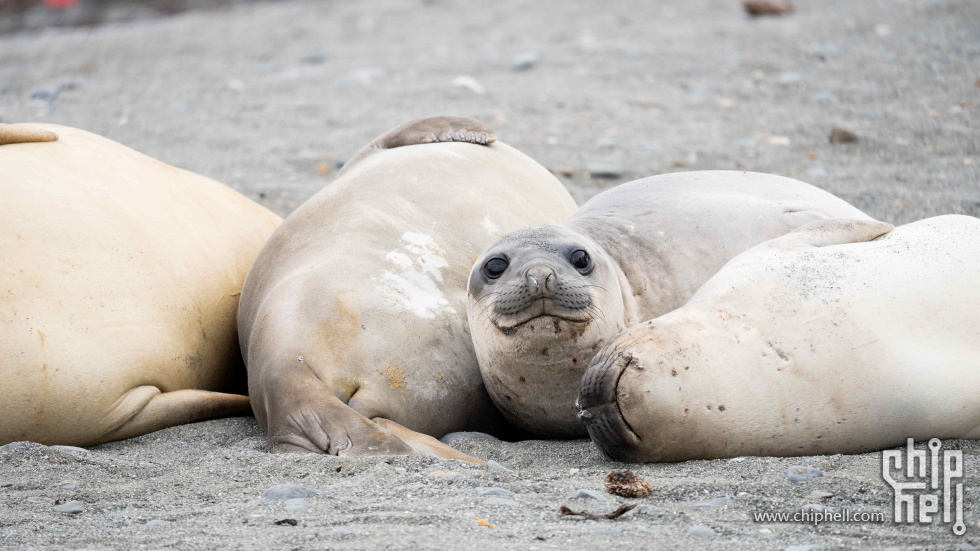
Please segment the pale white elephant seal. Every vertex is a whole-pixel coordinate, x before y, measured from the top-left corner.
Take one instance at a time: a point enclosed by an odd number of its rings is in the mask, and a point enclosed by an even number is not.
[[[431,437],[462,430],[487,430],[495,414],[481,379],[465,317],[467,273],[481,250],[502,234],[522,227],[565,219],[577,208],[568,193],[546,169],[495,139],[492,131],[474,119],[440,117],[415,121],[388,132],[355,156],[339,177],[290,215],[261,251],[245,283],[239,314],[241,345],[247,363],[253,408],[273,451],[303,451],[344,455],[397,454],[420,448],[451,455],[456,452]],[[450,138],[474,143],[427,143]]]
[[[0,445],[21,439],[50,444],[85,446],[134,436],[183,423],[249,412],[248,398],[230,391],[245,392],[245,373],[237,343],[236,312],[240,290],[252,260],[281,219],[221,183],[165,164],[105,138],[77,129],[44,124],[0,125],[0,390]]]
[[[610,338],[634,324],[659,316],[684,304],[695,291],[729,259],[753,246],[814,221],[831,218],[867,218],[864,214],[837,197],[802,182],[773,175],[727,171],[705,171],[661,175],[623,184],[594,197],[563,223],[521,230],[503,237],[483,253],[470,274],[468,315],[483,379],[496,405],[514,425],[536,434],[556,437],[585,436],[585,428],[576,418],[576,399],[582,374],[594,355]]]
[[[980,220],[965,216],[941,216],[895,228],[882,222],[837,220],[814,223],[738,255],[704,285],[685,306],[618,335],[596,356],[584,377],[579,402],[590,435],[605,457],[631,461],[675,461],[751,455],[784,456],[865,452],[903,444],[907,438],[980,438],[980,227]]]

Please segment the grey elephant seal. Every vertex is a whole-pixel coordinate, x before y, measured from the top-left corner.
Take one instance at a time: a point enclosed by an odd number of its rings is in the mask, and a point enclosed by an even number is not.
[[[980,438],[980,219],[964,216],[941,216],[898,227],[867,220],[818,222],[758,246],[732,259],[680,309],[633,327],[611,340],[590,365],[583,379],[579,403],[591,437],[606,457],[631,461],[675,461],[751,455],[784,456],[865,452],[906,443],[906,438]]]
[[[565,189],[548,171],[514,149],[495,141],[493,133],[477,120],[442,117],[411,122],[387,133],[356,155],[339,177],[289,216],[258,255],[244,286],[239,314],[241,346],[247,364],[253,409],[273,451],[303,451],[344,455],[398,454],[421,448],[451,455],[455,451],[430,437],[462,430],[486,430],[495,413],[481,380],[465,317],[465,289],[468,272],[480,250],[504,233],[523,227],[565,219],[577,208]],[[429,143],[447,139],[489,143]]]
[[[235,318],[239,293],[252,260],[281,219],[261,206],[221,183],[165,164],[105,138],[78,129],[44,124],[0,125],[0,353],[0,445],[21,439],[50,444],[85,446],[136,436],[182,423],[250,412],[244,386],[245,372],[239,352]]]
[[[582,373],[598,350],[615,335],[633,325],[658,316],[683,305],[706,280],[738,253],[810,222],[831,218],[867,218],[864,214],[837,197],[802,182],[773,175],[725,171],[706,171],[662,175],[627,183],[595,196],[565,222],[521,230],[503,237],[483,253],[470,274],[468,314],[481,371],[491,397],[507,419],[519,427],[539,435],[563,437],[585,435],[585,427],[577,420],[575,403]]]

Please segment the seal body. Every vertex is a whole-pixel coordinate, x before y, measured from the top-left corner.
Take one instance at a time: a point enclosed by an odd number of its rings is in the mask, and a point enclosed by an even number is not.
[[[632,461],[675,461],[751,455],[784,456],[865,452],[904,443],[907,438],[980,438],[980,220],[965,216],[941,216],[898,227],[874,221],[826,221],[810,225],[756,247],[736,257],[706,283],[684,307],[618,334],[597,356],[584,376],[579,402],[592,439],[607,458]]]
[[[575,204],[563,187],[547,170],[505,144],[440,143],[390,146],[421,141],[432,133],[417,131],[418,121],[391,132],[417,134],[419,139],[378,138],[385,147],[368,147],[372,155],[357,154],[358,162],[289,216],[260,253],[247,279],[239,313],[242,352],[246,356],[253,408],[273,451],[304,451],[348,455],[408,453],[408,445],[375,419],[383,419],[433,437],[465,429],[486,429],[495,413],[483,385],[465,321],[465,286],[469,269],[481,249],[504,233],[530,225],[561,220],[574,212]]]
[[[223,392],[245,391],[245,372],[237,345],[236,314],[238,296],[250,263],[281,219],[254,202],[218,182],[172,167],[97,135],[67,127],[33,124],[0,126],[0,191],[0,390],[0,444],[18,440],[82,446],[134,436],[177,424],[250,411],[246,396]]]
[[[837,197],[802,182],[773,175],[725,171],[706,171],[661,175],[624,184],[594,197],[568,220],[558,224],[531,228],[507,235],[487,249],[472,270],[469,282],[469,319],[484,381],[496,405],[513,424],[539,435],[564,437],[585,435],[585,428],[576,418],[575,402],[582,374],[594,355],[609,339],[631,326],[682,306],[706,280],[728,260],[751,247],[813,221],[832,218],[869,218]]]

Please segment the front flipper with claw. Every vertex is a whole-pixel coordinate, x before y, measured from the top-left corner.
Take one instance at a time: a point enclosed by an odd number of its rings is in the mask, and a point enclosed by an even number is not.
[[[356,153],[344,166],[338,176],[367,157],[380,151],[404,146],[443,142],[464,142],[483,145],[488,145],[496,141],[496,134],[487,126],[476,118],[441,116],[410,121],[392,129],[376,139]]]
[[[275,453],[306,452],[344,456],[402,455],[412,453],[413,448],[382,427],[363,416],[333,395],[320,380],[313,377],[306,377],[289,386],[287,393],[267,401],[272,406],[267,413],[268,429],[267,433],[271,451]]]

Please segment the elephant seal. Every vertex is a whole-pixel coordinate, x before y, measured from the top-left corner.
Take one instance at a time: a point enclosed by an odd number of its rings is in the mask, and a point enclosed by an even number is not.
[[[684,304],[696,290],[727,261],[746,249],[813,221],[831,218],[867,218],[864,214],[837,197],[802,182],[773,175],[728,171],[706,171],[660,175],[624,184],[595,196],[563,223],[521,230],[503,237],[483,253],[470,274],[468,293],[468,316],[482,375],[493,400],[510,422],[537,435],[556,437],[585,436],[585,427],[577,420],[575,403],[582,374],[596,352],[612,337],[634,324],[659,316]]]
[[[235,319],[239,293],[251,261],[281,219],[223,184],[162,163],[107,139],[81,130],[46,124],[0,125],[0,298],[0,445],[21,439],[50,444],[85,446],[131,437],[175,425],[221,416],[250,413],[247,396],[225,392],[245,391],[245,371],[238,351]]]
[[[357,154],[333,183],[321,190],[286,219],[258,256],[245,282],[239,313],[240,341],[249,372],[249,392],[255,413],[273,451],[363,455],[407,453],[420,447],[442,454],[456,452],[430,437],[462,430],[485,430],[495,413],[481,380],[465,317],[465,291],[468,272],[480,250],[507,231],[566,218],[577,208],[564,187],[545,169],[512,148],[495,141],[492,131],[475,119],[440,117],[410,122],[385,134]]]
[[[592,439],[607,458],[632,461],[676,461],[752,455],[783,456],[866,452],[905,443],[907,438],[980,438],[980,219],[955,215],[932,218],[893,229],[886,223],[864,220],[836,220],[814,223],[756,247],[734,258],[702,287],[683,308],[633,327],[608,343],[590,365],[583,379],[579,404]]]

